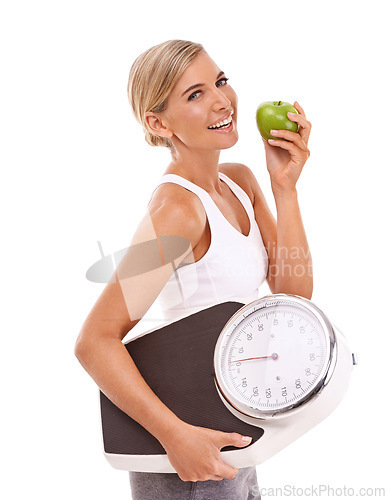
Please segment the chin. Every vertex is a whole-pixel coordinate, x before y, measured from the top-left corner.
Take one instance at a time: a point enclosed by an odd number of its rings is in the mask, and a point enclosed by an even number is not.
[[[234,123],[232,132],[228,134],[219,134],[213,142],[214,149],[223,150],[228,149],[234,146],[238,141],[239,137],[238,132],[235,124]]]
[[[228,149],[232,147],[237,143],[239,138],[237,130],[234,130],[231,137],[228,137],[227,140],[221,141],[223,142],[223,146],[218,149]],[[227,143],[225,146],[224,143]]]

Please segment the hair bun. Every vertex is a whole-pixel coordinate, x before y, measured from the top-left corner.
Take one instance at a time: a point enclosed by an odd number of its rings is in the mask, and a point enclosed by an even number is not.
[[[169,139],[159,136],[156,135],[152,133],[144,127],[145,137],[145,139],[148,144],[152,146],[156,146],[171,147],[171,143]]]

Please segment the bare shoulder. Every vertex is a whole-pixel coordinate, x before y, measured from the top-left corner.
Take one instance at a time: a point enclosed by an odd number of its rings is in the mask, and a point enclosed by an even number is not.
[[[250,168],[244,164],[238,163],[224,163],[219,165],[219,170],[230,178],[242,188],[247,194],[251,200],[253,206],[264,198],[263,194],[256,178],[254,174]]]
[[[172,183],[165,183],[157,187],[150,200],[148,206],[148,210],[154,229],[158,235],[178,235],[189,239],[193,249],[202,237],[206,224],[206,214],[203,206],[200,200],[195,194],[179,185]]]

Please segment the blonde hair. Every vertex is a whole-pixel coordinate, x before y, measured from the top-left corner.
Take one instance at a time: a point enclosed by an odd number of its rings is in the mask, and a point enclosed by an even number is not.
[[[145,113],[149,111],[156,113],[166,110],[167,99],[178,79],[197,54],[205,48],[200,44],[183,40],[170,40],[149,48],[135,60],[130,70],[127,91],[131,108],[136,119],[143,127],[145,134],[145,141],[152,146],[164,146],[174,150],[169,138],[158,136],[151,132],[145,120]]]

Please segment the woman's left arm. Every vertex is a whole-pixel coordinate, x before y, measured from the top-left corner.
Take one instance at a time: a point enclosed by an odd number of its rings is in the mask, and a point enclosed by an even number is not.
[[[299,114],[288,114],[289,119],[298,123],[299,129],[297,133],[281,130],[270,132],[279,139],[267,141],[263,140],[266,154],[267,167],[271,180],[271,184],[277,211],[277,223],[272,215],[255,178],[253,184],[254,206],[255,214],[269,258],[269,265],[267,281],[272,293],[289,293],[311,298],[313,289],[312,260],[300,212],[296,187],[296,183],[306,162],[310,155],[308,144],[311,127],[311,123],[307,120],[303,109],[296,101],[294,105]]]

